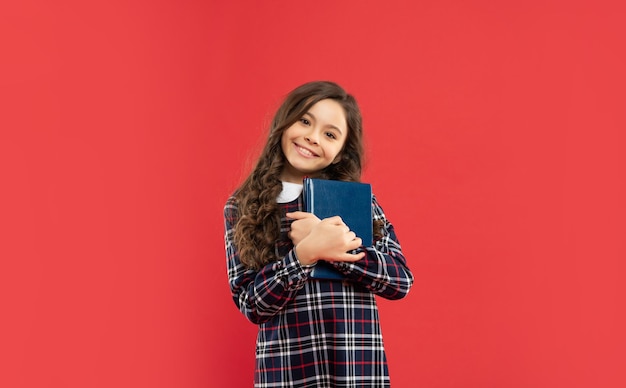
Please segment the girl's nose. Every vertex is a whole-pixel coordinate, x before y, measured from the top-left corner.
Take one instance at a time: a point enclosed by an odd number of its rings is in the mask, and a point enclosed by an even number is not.
[[[318,144],[318,136],[316,131],[314,130],[311,131],[311,132],[304,137],[307,142],[314,144]]]

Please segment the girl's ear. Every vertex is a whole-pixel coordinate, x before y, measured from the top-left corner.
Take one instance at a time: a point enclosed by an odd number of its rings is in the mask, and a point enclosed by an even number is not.
[[[340,162],[342,158],[343,152],[343,151],[339,153],[335,158],[332,163],[332,164],[336,164]]]

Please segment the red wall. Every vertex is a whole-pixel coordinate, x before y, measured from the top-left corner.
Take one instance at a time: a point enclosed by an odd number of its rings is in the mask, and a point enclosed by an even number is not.
[[[625,107],[626,30],[620,1],[337,1],[293,2],[113,1],[103,2],[22,0],[0,4],[0,177],[1,181],[0,286],[0,387],[251,387],[256,329],[237,311],[228,293],[223,246],[222,205],[250,166],[250,150],[259,150],[264,130],[283,95],[298,84],[319,78],[339,81],[359,99],[364,114],[369,160],[364,179],[370,182],[396,228],[417,282],[406,300],[379,303],[394,387],[626,387],[625,285]]]

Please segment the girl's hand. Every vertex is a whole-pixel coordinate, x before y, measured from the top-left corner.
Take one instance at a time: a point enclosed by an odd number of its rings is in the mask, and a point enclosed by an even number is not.
[[[291,228],[288,234],[294,245],[298,245],[302,239],[303,239],[310,233],[314,226],[321,222],[321,221],[318,217],[311,213],[298,211],[298,212],[287,213],[286,216],[291,219],[296,220],[291,223]]]
[[[296,246],[296,253],[301,263],[305,265],[314,263],[321,259],[329,261],[346,261],[351,262],[361,260],[364,256],[366,252],[360,252],[356,254],[351,254],[346,252],[359,248],[362,244],[362,240],[355,235],[342,220],[339,216],[335,216],[321,220],[316,224],[304,238],[302,238]]]

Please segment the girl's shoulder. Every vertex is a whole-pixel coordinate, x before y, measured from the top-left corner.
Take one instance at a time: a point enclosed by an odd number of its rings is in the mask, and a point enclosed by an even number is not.
[[[236,207],[238,202],[237,199],[237,192],[233,192],[227,199],[225,203],[225,207],[232,206]]]
[[[233,194],[227,199],[225,204],[224,207],[224,215],[226,218],[233,219],[237,217],[238,215],[238,207],[237,200],[235,196],[235,194]]]

